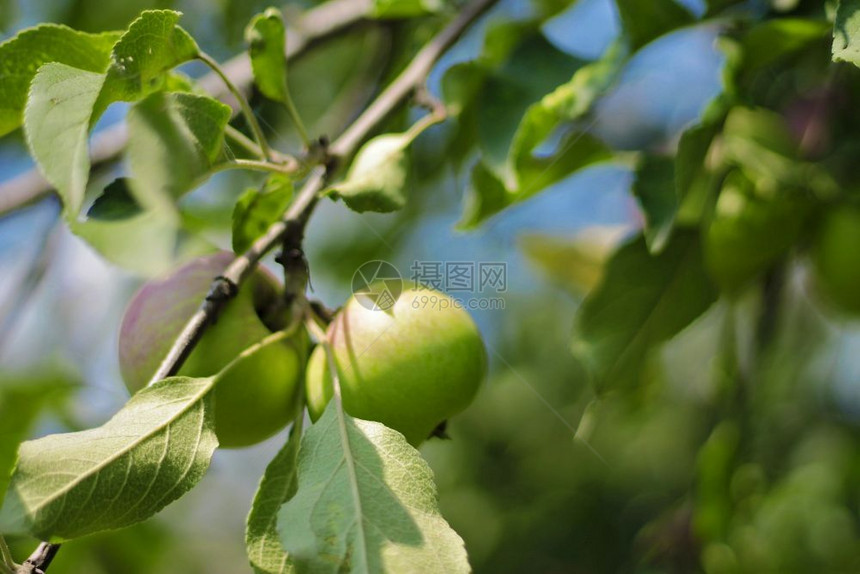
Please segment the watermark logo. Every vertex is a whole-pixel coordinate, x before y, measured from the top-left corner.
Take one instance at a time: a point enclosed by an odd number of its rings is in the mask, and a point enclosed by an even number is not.
[[[490,296],[507,292],[507,264],[503,262],[449,261],[416,261],[410,267],[412,288],[429,287],[438,291],[454,295],[457,299],[430,294],[416,298],[412,304],[417,308],[422,305],[433,307],[439,305],[464,307],[470,310],[489,310],[504,309],[504,298]],[[356,299],[366,309],[387,311],[393,307],[402,293],[403,283],[399,270],[391,263],[381,260],[375,260],[362,264],[353,275],[352,289]]]
[[[381,260],[374,260],[362,264],[355,272],[352,279],[352,291],[356,299],[361,305],[370,310],[380,310],[385,311],[393,307],[402,292],[403,284],[401,276],[397,268],[389,262]]]

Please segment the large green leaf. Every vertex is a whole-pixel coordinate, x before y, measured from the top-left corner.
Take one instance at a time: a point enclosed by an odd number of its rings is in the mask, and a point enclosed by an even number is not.
[[[192,488],[204,476],[217,443],[210,394],[215,379],[195,379],[175,377],[160,382],[138,393],[107,424],[93,430],[49,436],[21,444],[19,460],[0,515],[0,531],[8,533],[27,533],[47,540],[58,541],[80,537],[103,530],[119,528],[145,520]]]
[[[104,74],[89,72],[58,63],[47,63],[40,68],[33,80],[24,116],[24,129],[29,149],[45,177],[55,188],[63,201],[66,218],[71,221],[76,218],[83,202],[90,169],[88,146],[88,133],[93,111],[93,107],[105,80]]]
[[[715,301],[717,293],[704,269],[701,243],[697,232],[677,229],[662,252],[656,255],[650,253],[643,237],[639,236],[621,247],[610,260],[601,284],[583,302],[576,319],[573,346],[574,353],[589,367],[598,388],[604,389],[610,386],[635,384],[651,349],[674,336],[698,317]]]
[[[198,184],[212,169],[222,150],[225,127],[232,113],[228,106],[209,97],[181,92],[156,92],[134,105],[129,112],[127,120],[129,133],[127,152],[133,180],[133,190],[139,202],[146,207],[171,209],[175,200]]]
[[[830,31],[830,26],[828,22],[808,19],[790,18],[781,18],[767,21],[752,27],[741,39],[741,46],[743,50],[743,59],[742,68],[745,73],[752,73],[787,55],[801,51],[811,43],[825,39]]]
[[[300,413],[292,430],[288,441],[266,468],[253,502],[247,521],[245,539],[247,553],[251,564],[257,574],[289,574],[295,571],[280,540],[277,528],[277,518],[282,505],[294,495],[297,489],[297,469],[296,465],[302,434],[301,418],[304,413]]]
[[[111,56],[111,64],[108,70],[103,91],[96,107],[96,117],[111,103],[117,101],[136,101],[161,88],[167,71],[196,57],[200,52],[195,40],[177,24],[182,13],[169,10],[150,10],[144,12],[132,23],[114,47]]]
[[[269,8],[265,12],[254,17],[248,25],[245,34],[255,82],[260,91],[265,97],[278,102],[285,103],[289,102],[289,95],[287,91],[287,64],[285,52],[286,30],[280,11],[275,8]]]
[[[850,62],[856,65],[860,65],[860,0],[840,0],[837,5],[835,21],[833,32],[832,56],[834,61],[841,61]]]
[[[0,380],[0,507],[17,457],[18,446],[26,437],[37,417],[46,404],[55,399],[59,393],[69,389],[67,378],[58,374],[46,374],[37,376],[17,377],[13,380]],[[0,379],[7,378],[3,375]]]
[[[655,39],[673,30],[694,23],[694,18],[692,14],[675,0],[615,0],[624,32],[632,52]]]
[[[55,62],[90,72],[100,73],[106,70],[110,62],[110,52],[120,35],[117,31],[98,34],[89,34],[76,31],[62,25],[44,24],[37,27],[24,30],[14,37],[0,44],[0,137],[21,125],[28,92],[31,82],[37,71],[43,64]]]
[[[234,208],[232,218],[232,248],[238,254],[248,249],[253,242],[264,234],[269,227],[283,216],[291,201],[293,194],[293,185],[291,180],[285,176],[277,174],[269,177],[262,189],[250,188],[239,198]]]
[[[436,491],[430,468],[403,436],[379,423],[355,419],[344,413],[337,400],[330,403],[320,420],[309,429],[303,438],[298,458],[298,489],[294,497],[284,505],[278,518],[281,540],[300,572],[339,573],[416,572],[450,574],[470,571],[462,540],[439,514]]]

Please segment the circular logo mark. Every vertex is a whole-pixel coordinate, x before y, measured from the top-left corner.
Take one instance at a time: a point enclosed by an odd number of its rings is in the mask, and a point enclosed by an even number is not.
[[[390,263],[382,260],[374,260],[363,264],[357,269],[352,278],[352,291],[357,301],[366,308],[374,311],[379,310],[385,311],[394,306],[402,291],[402,278],[397,268]]]

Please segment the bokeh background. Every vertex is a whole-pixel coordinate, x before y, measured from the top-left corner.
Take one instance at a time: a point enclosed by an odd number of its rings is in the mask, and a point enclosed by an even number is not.
[[[775,343],[756,371],[748,433],[757,458],[733,471],[728,492],[708,485],[740,438],[734,422],[719,423],[718,399],[724,366],[719,349],[728,303],[719,303],[651,358],[648,387],[635,397],[594,394],[584,370],[569,349],[576,307],[601,271],[597,255],[592,276],[579,274],[583,236],[598,256],[641,227],[641,215],[630,190],[630,167],[614,162],[587,169],[491,219],[475,232],[458,231],[468,170],[439,158],[446,136],[444,125],[418,140],[418,170],[408,208],[393,215],[360,215],[326,201],[313,217],[306,242],[315,296],[334,307],[349,297],[352,274],[364,261],[384,258],[408,276],[413,261],[505,262],[508,282],[503,309],[471,311],[489,346],[491,372],[474,406],[450,422],[451,440],[427,442],[421,449],[435,471],[443,514],[464,538],[476,572],[602,573],[607,572],[860,572],[858,521],[860,458],[860,369],[856,360],[860,337],[857,325],[810,302],[803,260],[791,273]],[[18,380],[52,377],[73,382],[74,391],[41,418],[33,435],[99,425],[129,399],[117,368],[116,337],[123,308],[142,279],[106,262],[58,223],[59,203],[51,198],[0,220],[0,377]],[[143,525],[67,544],[51,574],[250,572],[243,550],[244,519],[263,468],[284,441],[284,433],[248,450],[217,452],[211,470],[198,488]],[[713,23],[689,26],[647,45],[626,67],[619,82],[600,103],[588,129],[618,149],[669,149],[721,88],[722,53],[716,48],[717,27]],[[290,76],[297,107],[314,133],[335,133],[393,68],[401,52],[423,36],[421,28],[366,26],[322,45],[296,63]],[[123,28],[142,8],[169,7],[184,11],[182,23],[206,51],[223,60],[241,51],[244,22],[269,4],[258,0],[1,0],[2,38],[39,22],[60,22],[89,31]],[[565,56],[596,60],[619,34],[619,21],[611,0],[577,0],[542,27],[543,38]],[[253,177],[224,173],[184,200],[187,212],[209,242],[229,249],[231,205]],[[504,0],[439,63],[429,81],[435,92],[447,67],[478,54],[488,23],[496,19],[527,19],[536,7],[527,0]],[[297,150],[297,140],[284,113],[256,98],[251,102],[277,146]],[[19,133],[0,140],[0,180],[32,168]],[[694,533],[710,524],[723,524],[726,543],[703,546]],[[100,170],[93,185],[103,185],[124,171],[122,164]],[[126,108],[114,104],[98,127],[121,121]],[[13,540],[17,557],[27,556],[35,540]],[[741,300],[738,316],[752,320],[755,305]],[[700,0],[682,2],[696,15],[705,9]],[[296,13],[310,3],[290,2],[285,13]],[[197,76],[204,71],[193,65],[183,70]]]

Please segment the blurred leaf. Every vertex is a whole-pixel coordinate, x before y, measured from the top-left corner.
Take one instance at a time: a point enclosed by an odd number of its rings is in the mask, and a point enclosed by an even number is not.
[[[81,208],[89,176],[90,164],[88,146],[88,133],[94,105],[105,79],[104,74],[89,72],[58,63],[50,63],[42,66],[33,80],[25,112],[24,129],[29,149],[45,177],[56,189],[64,204],[64,213],[67,220],[75,220]]]
[[[18,446],[27,436],[38,416],[46,404],[56,399],[58,394],[70,389],[68,378],[57,374],[49,374],[42,376],[32,376],[18,377],[14,380],[0,381],[0,509],[2,504],[17,457]]]
[[[562,123],[572,121],[585,115],[599,96],[604,94],[616,77],[624,60],[624,52],[618,44],[610,47],[602,58],[577,70],[571,79],[545,96],[538,102],[530,106],[521,120],[514,136],[509,152],[508,166],[518,181],[517,188],[522,188],[524,176],[521,172],[528,172],[536,162],[533,153]]]
[[[200,52],[195,40],[177,24],[182,13],[169,10],[151,10],[144,12],[132,23],[114,47],[111,56],[111,64],[108,70],[103,90],[96,107],[98,116],[110,103],[117,101],[136,101],[161,88],[164,80],[164,73],[179,65],[196,57]]]
[[[133,190],[139,202],[145,206],[171,209],[175,200],[200,183],[213,167],[222,149],[225,127],[231,115],[230,107],[209,97],[185,93],[170,93],[161,92],[152,94],[132,107],[127,118],[129,132],[127,150],[133,181]]]
[[[352,163],[344,180],[330,188],[334,196],[342,198],[351,209],[358,212],[372,211],[379,212],[388,212],[400,209],[405,206],[408,196],[407,184],[410,167],[409,147],[417,134],[405,132],[400,134],[387,134],[373,138],[360,149]]]
[[[139,392],[103,427],[80,432],[49,436],[21,444],[19,459],[0,517],[0,531],[8,533],[29,533],[46,540],[58,541],[81,537],[95,532],[127,526],[147,519],[196,485],[208,468],[211,455],[217,446],[209,392],[215,380],[172,377]]]
[[[298,458],[298,489],[295,495],[281,510],[278,523],[282,542],[300,571],[327,572],[435,572],[446,574],[470,571],[463,542],[440,515],[431,471],[418,452],[410,446],[402,435],[378,423],[355,419],[344,413],[337,401],[331,401],[324,414],[303,436]]]
[[[679,199],[675,185],[675,162],[672,158],[648,154],[644,154],[637,165],[631,191],[637,199],[643,211],[645,220],[644,236],[649,248],[654,253],[659,253],[665,245],[672,231],[679,203]]]
[[[285,52],[286,36],[286,31],[282,16],[279,10],[275,8],[268,8],[265,12],[254,17],[248,25],[245,34],[255,82],[261,93],[267,98],[282,103],[286,103],[290,100],[287,90],[287,64]]]
[[[473,61],[459,63],[452,66],[446,71],[442,79],[441,88],[446,109],[450,115],[456,116],[462,113],[472,102],[479,93],[487,74],[486,68],[478,62]]]
[[[737,463],[736,458],[739,444],[740,432],[737,424],[730,420],[723,420],[713,431],[699,451],[697,463],[696,491],[697,501],[694,519],[696,534],[706,541],[717,541],[724,540],[728,530],[733,510],[730,490],[732,474]]]
[[[514,138],[523,118],[530,106],[571,78],[575,71],[582,67],[584,62],[561,52],[546,40],[542,34],[533,31],[514,47],[499,69],[490,73],[479,91],[476,103],[478,140],[484,164],[506,183],[509,176],[508,163]]]
[[[287,442],[267,467],[254,498],[247,522],[245,540],[247,552],[251,564],[257,574],[291,574],[295,570],[281,542],[277,528],[278,514],[283,504],[292,498],[297,489],[297,461],[302,432],[302,426],[298,417]]]
[[[125,217],[113,219],[103,219],[91,218],[87,220],[70,222],[71,229],[75,234],[83,239],[105,259],[122,268],[146,277],[153,277],[163,274],[174,267],[179,256],[178,249],[179,228],[175,218],[168,214],[152,210]]]
[[[743,55],[742,67],[743,73],[750,74],[772,63],[782,57],[805,49],[810,43],[825,39],[831,30],[830,24],[825,21],[818,21],[807,19],[797,19],[785,18],[769,20],[754,26],[742,37],[741,44]]]
[[[480,161],[472,168],[469,188],[466,192],[466,198],[463,215],[458,225],[458,229],[465,230],[474,229],[490,217],[499,212],[509,205],[511,201],[503,183]]]
[[[21,125],[30,84],[38,69],[45,63],[56,62],[90,72],[100,73],[106,70],[110,62],[111,49],[121,35],[117,32],[90,34],[76,31],[61,25],[43,24],[36,27],[24,30],[14,37],[0,44],[0,136],[12,131]]]
[[[832,55],[833,61],[843,61],[852,63],[860,66],[860,0],[840,0],[837,4],[833,34]]]
[[[102,195],[97,198],[87,212],[87,218],[105,221],[110,221],[126,219],[140,214],[142,210],[140,206],[132,195],[128,178],[118,178],[106,186]]]
[[[577,314],[573,345],[574,353],[590,368],[599,389],[635,383],[651,349],[674,336],[707,310],[716,299],[717,294],[704,269],[698,232],[677,229],[661,254],[654,255],[649,252],[643,237],[639,237],[622,246],[609,261],[602,283],[584,301]]]
[[[708,271],[723,288],[730,291],[737,291],[786,256],[788,252],[801,236],[811,212],[811,203],[796,189],[777,187],[773,189],[759,188],[741,171],[733,170],[725,179],[717,201],[714,215],[705,235],[705,260]]]
[[[615,228],[592,227],[572,238],[557,237],[538,235],[527,235],[519,237],[518,244],[530,263],[539,268],[552,281],[576,295],[586,294],[598,284],[602,278],[606,262],[625,229],[621,227]]]
[[[379,19],[392,18],[407,18],[424,15],[430,13],[436,12],[442,9],[444,0],[373,0],[369,13],[370,17]]]
[[[674,0],[615,0],[624,32],[628,40],[631,51],[636,51],[653,40],[673,30],[693,23],[694,19],[691,13]]]
[[[232,244],[234,252],[239,254],[247,250],[253,242],[265,233],[269,226],[279,220],[288,207],[293,195],[293,182],[285,176],[274,175],[269,177],[262,189],[250,188],[244,192],[237,202],[234,208],[232,222]]]
[[[674,179],[677,196],[681,199],[687,196],[695,180],[706,171],[705,161],[712,142],[719,130],[721,123],[703,122],[690,127],[683,132],[679,142],[674,164]]]

